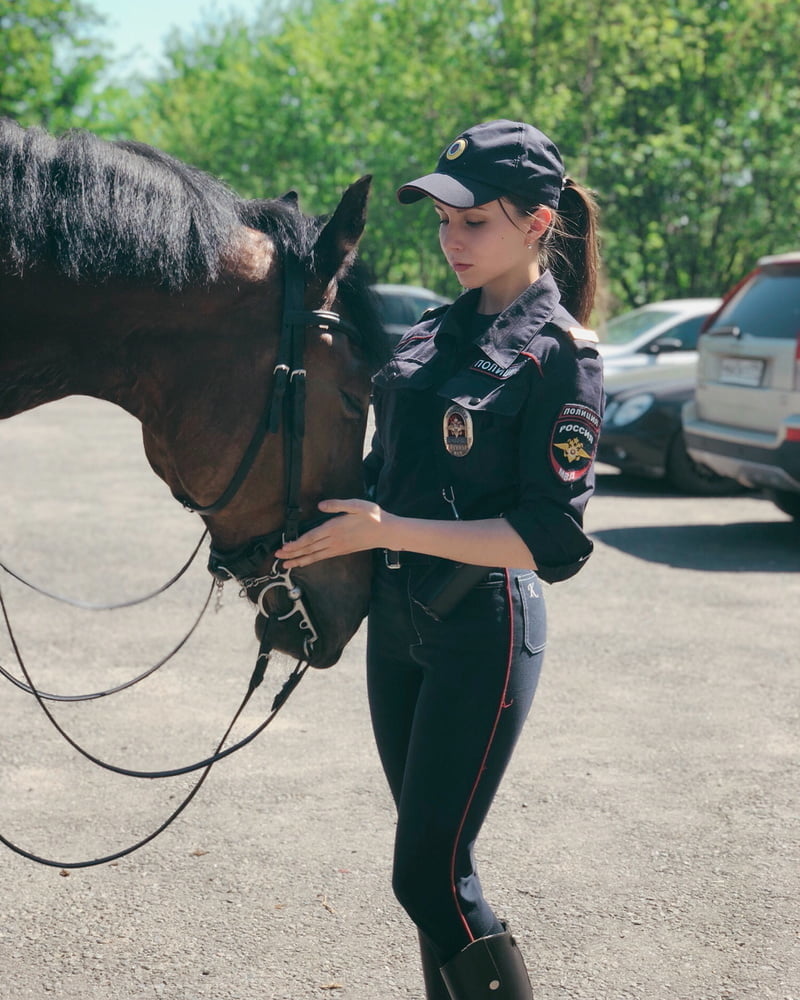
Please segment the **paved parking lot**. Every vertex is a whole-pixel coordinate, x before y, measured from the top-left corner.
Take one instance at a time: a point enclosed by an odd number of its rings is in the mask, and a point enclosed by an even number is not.
[[[577,579],[549,588],[550,647],[531,719],[479,846],[486,891],[521,939],[538,1000],[800,1000],[800,837],[797,811],[800,716],[797,609],[800,605],[800,530],[769,504],[752,496],[718,500],[683,497],[603,471],[588,517],[597,552]],[[335,669],[309,674],[271,729],[252,746],[217,768],[188,811],[155,843],[119,863],[65,874],[0,852],[0,999],[151,1000],[306,1000],[313,997],[371,1000],[422,997],[413,936],[388,887],[393,814],[369,734],[364,692],[362,631]],[[0,424],[0,559],[53,589],[93,601],[130,597],[159,585],[179,566],[199,535],[198,519],[182,511],[146,466],[134,421],[95,400],[71,399]],[[175,806],[186,779],[163,784],[98,774],[61,744],[29,697],[3,684],[0,750],[0,832],[33,851],[68,860],[108,852],[148,832]],[[57,706],[58,717],[96,753],[131,767],[177,765],[206,754],[239,702],[253,659],[252,613],[228,585],[221,611],[205,620],[190,645],[142,689],[81,706]],[[187,629],[209,586],[200,564],[157,603],[112,614],[80,612],[31,595],[4,575],[0,581],[22,648],[41,686],[56,691],[97,690],[157,659]],[[247,712],[251,724],[269,709],[266,691]],[[2,635],[0,663],[13,663],[8,639]]]

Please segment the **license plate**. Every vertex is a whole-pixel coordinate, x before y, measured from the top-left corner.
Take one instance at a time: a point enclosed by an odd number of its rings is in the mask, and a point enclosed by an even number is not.
[[[721,359],[719,381],[728,384],[733,384],[751,387],[760,386],[766,362],[760,359],[754,359],[726,357]]]

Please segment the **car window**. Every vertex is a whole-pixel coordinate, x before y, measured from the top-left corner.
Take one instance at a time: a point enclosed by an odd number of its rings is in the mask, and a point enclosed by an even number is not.
[[[410,306],[414,314],[412,322],[416,322],[426,310],[438,305],[436,302],[424,297],[411,295],[410,300]]]
[[[415,321],[416,317],[410,318],[410,313],[413,311],[404,296],[392,294],[382,294],[380,297],[380,312],[384,324],[409,325]]]
[[[751,282],[746,283],[722,310],[711,328],[736,326],[745,334],[763,338],[794,339],[800,332],[800,273],[771,271],[758,273]]]
[[[675,313],[665,310],[654,310],[636,311],[609,320],[601,331],[601,339],[605,342],[611,344],[624,344],[638,336],[655,325],[671,318]]]
[[[676,339],[680,341],[683,350],[695,350],[697,346],[697,342],[700,329],[707,317],[702,315],[684,321],[678,324],[663,335],[670,339]]]

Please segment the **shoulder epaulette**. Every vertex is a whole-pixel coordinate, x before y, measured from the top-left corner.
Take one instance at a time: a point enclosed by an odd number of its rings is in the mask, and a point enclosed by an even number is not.
[[[567,331],[573,340],[594,343],[599,343],[599,337],[595,331],[587,328],[572,326]]]
[[[563,306],[559,305],[550,320],[550,324],[563,333],[577,350],[582,344],[596,346],[599,342],[599,337],[595,331],[581,326],[577,321]]]

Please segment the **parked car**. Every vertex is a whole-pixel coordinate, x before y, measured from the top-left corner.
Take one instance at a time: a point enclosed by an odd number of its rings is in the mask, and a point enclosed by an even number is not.
[[[423,287],[398,284],[378,284],[370,286],[377,299],[380,318],[388,335],[393,343],[400,339],[409,328],[416,323],[426,310],[439,305],[449,304],[451,300]]]
[[[603,358],[606,387],[612,389],[640,382],[646,377],[653,380],[663,377],[670,379],[694,375],[697,361],[697,339],[703,324],[720,306],[721,298],[689,298],[666,300],[649,304],[611,319],[598,330],[600,341],[599,349]]]
[[[694,401],[687,403],[683,417],[688,449],[693,458],[747,486],[765,489],[779,508],[800,522],[800,251],[761,258],[755,269],[733,288],[700,337],[697,390]]]
[[[695,379],[683,378],[678,380],[647,382],[609,392],[598,447],[598,460],[618,468],[626,474],[651,478],[662,478],[680,491],[694,495],[723,496],[741,492],[743,488],[733,480],[719,476],[708,467],[695,462],[687,453],[681,425],[681,412],[684,404],[694,396]]]

